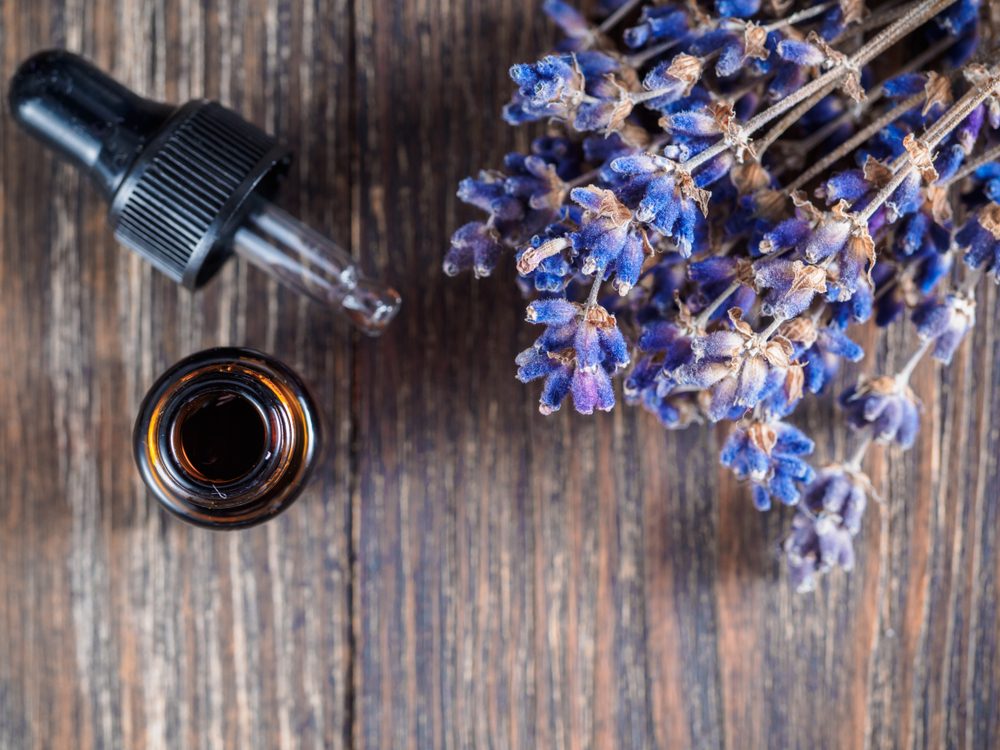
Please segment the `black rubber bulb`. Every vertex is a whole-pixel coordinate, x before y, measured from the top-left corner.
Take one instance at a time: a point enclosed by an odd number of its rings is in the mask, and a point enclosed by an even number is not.
[[[10,84],[9,101],[14,118],[34,136],[87,173],[108,199],[114,194],[131,166],[175,111],[176,107],[141,98],[80,57],[60,50],[40,52],[24,62],[16,72]]]

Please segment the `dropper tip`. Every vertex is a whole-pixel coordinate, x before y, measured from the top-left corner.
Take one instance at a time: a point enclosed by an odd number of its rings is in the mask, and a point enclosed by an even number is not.
[[[367,335],[374,337],[380,336],[397,314],[401,305],[401,297],[393,288],[365,279],[360,279],[357,284],[345,297],[342,304],[344,312],[354,325]]]

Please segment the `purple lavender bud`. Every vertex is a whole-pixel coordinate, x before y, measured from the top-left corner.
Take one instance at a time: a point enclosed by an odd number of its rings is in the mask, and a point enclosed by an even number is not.
[[[907,308],[905,291],[896,286],[890,286],[886,284],[881,287],[887,291],[879,299],[876,305],[876,326],[883,327],[890,325],[901,317]]]
[[[636,404],[645,390],[655,387],[656,379],[662,368],[656,358],[649,356],[639,360],[625,379],[623,385],[623,390],[626,402],[630,404]]]
[[[645,193],[636,211],[636,219],[648,224],[668,237],[672,235],[674,226],[679,216],[681,208],[681,202],[676,190],[676,185],[671,175],[665,175],[661,178],[652,180],[648,183]],[[618,159],[612,166],[619,163]]]
[[[691,280],[695,282],[701,287],[709,285],[724,288],[736,279],[744,269],[745,263],[731,256],[713,256],[690,264],[688,268],[688,274]]]
[[[521,383],[527,383],[548,376],[561,366],[559,362],[542,349],[536,346],[532,346],[518,355],[515,359],[518,369],[516,377]]]
[[[716,9],[719,14],[723,16],[738,18],[748,18],[758,13],[760,6],[760,0],[716,0]]]
[[[524,159],[521,165],[521,173],[508,176],[504,181],[504,190],[506,194],[527,202],[533,209],[557,208],[562,202],[565,187],[554,166],[537,156],[532,155]]]
[[[719,124],[715,117],[707,113],[694,111],[680,112],[667,116],[664,120],[664,129],[677,135],[701,137],[720,134]]]
[[[643,87],[648,91],[655,91],[659,95],[654,99],[646,102],[647,106],[656,109],[662,109],[683,99],[690,92],[693,85],[691,77],[700,71],[701,64],[696,58],[692,58],[691,76],[681,75],[675,64],[675,59],[665,60],[654,66],[646,75],[643,80]]]
[[[932,354],[934,358],[946,364],[950,363],[954,353],[966,334],[975,323],[975,300],[962,294],[950,294],[943,300],[930,300],[922,304],[914,311],[913,320],[920,338],[924,340],[933,340],[934,346]]]
[[[607,191],[592,187],[577,187],[572,190],[570,194],[571,198],[586,211],[596,214],[602,213],[607,206],[608,196]]]
[[[617,370],[628,366],[630,359],[629,345],[617,325],[598,327],[598,340],[603,353],[603,360],[605,365]]]
[[[521,96],[519,92],[515,92],[511,100],[502,108],[502,117],[505,122],[511,125],[519,125],[535,121],[547,116],[556,117],[560,112],[560,108],[554,105],[547,106],[543,111],[536,111],[525,98]]]
[[[699,245],[698,231],[704,227],[703,215],[698,207],[691,200],[684,200],[681,205],[679,220],[675,228],[675,241],[678,252],[684,257],[690,257],[694,252],[695,247]]]
[[[477,277],[484,277],[489,275],[495,267],[502,253],[502,246],[499,242],[495,230],[480,222],[472,222],[458,229],[452,237],[452,245],[445,257],[443,269],[447,275],[453,276],[463,271],[472,270]]]
[[[965,248],[964,262],[969,266],[976,269],[983,268],[993,274],[994,278],[1000,278],[1000,204],[994,202],[987,205],[971,218],[955,236],[958,247]]]
[[[830,216],[825,218],[813,231],[805,242],[803,252],[808,261],[812,263],[817,263],[839,252],[846,244],[851,232],[851,224],[848,220]]]
[[[915,269],[913,280],[920,293],[926,295],[933,291],[939,282],[944,279],[951,270],[953,265],[953,254],[942,251],[927,243],[916,260]]]
[[[716,75],[721,78],[728,78],[734,76],[743,69],[745,57],[743,42],[735,41],[723,46],[715,67]]]
[[[692,55],[703,57],[719,50],[725,45],[739,39],[739,35],[721,26],[705,32],[692,39],[689,51]]]
[[[551,117],[567,117],[589,86],[602,84],[606,76],[618,69],[618,63],[610,56],[594,51],[585,51],[569,55],[550,55],[535,63],[514,65],[510,69],[510,76],[519,87],[514,100],[505,108],[504,116],[509,122],[516,123]]]
[[[744,334],[735,330],[725,329],[706,334],[692,340],[692,349],[697,360],[723,361],[731,359],[739,355],[743,348],[747,338]]]
[[[828,303],[833,314],[833,322],[839,327],[843,328],[853,323],[865,323],[871,318],[874,308],[874,290],[870,284],[860,284],[848,301],[832,301]],[[876,266],[873,273],[877,274],[880,266]]]
[[[584,16],[575,8],[563,0],[544,0],[542,7],[543,12],[554,22],[558,25],[566,36],[572,39],[585,39],[590,37],[590,27]]]
[[[783,59],[795,65],[802,66],[820,66],[825,62],[826,56],[823,51],[814,45],[807,42],[790,39],[784,39],[777,44],[777,53]]]
[[[903,141],[911,132],[898,124],[893,123],[884,127],[877,135],[878,142],[886,149],[881,155],[875,154],[876,158],[890,157],[894,158],[899,156],[905,152]]]
[[[631,225],[631,212],[614,195],[612,191],[592,187],[572,189],[571,198],[586,210],[580,230],[569,236],[575,250],[584,258],[582,269],[585,274],[596,274],[603,275],[608,268],[623,252],[630,243],[641,242]]]
[[[666,321],[656,321],[644,327],[638,343],[641,351],[663,353],[662,369],[670,372],[689,362],[693,355],[692,351],[691,340],[681,328],[672,322]]]
[[[550,55],[535,63],[513,65],[509,71],[511,79],[518,85],[520,95],[533,105],[542,106],[558,100],[568,91],[579,90],[579,84],[576,79],[572,56],[560,56]]]
[[[577,368],[573,375],[571,386],[575,409],[582,414],[592,414],[595,410],[610,411],[614,406],[615,402],[614,391],[609,376],[603,368],[588,370]]]
[[[811,225],[806,221],[795,217],[781,222],[772,230],[764,234],[758,250],[764,255],[783,251],[804,242],[811,232]]]
[[[836,174],[826,181],[817,192],[818,197],[824,198],[828,206],[843,200],[853,203],[859,200],[872,190],[872,184],[867,181],[861,169],[851,169]]]
[[[574,52],[570,57],[576,64],[587,81],[601,81],[609,74],[619,70],[620,64],[615,58],[602,52],[593,51]]]
[[[573,372],[568,366],[560,366],[547,376],[540,399],[539,411],[545,416],[558,410],[570,391],[573,380]]]
[[[511,219],[516,218],[523,213],[520,202],[506,194],[504,188],[504,177],[484,172],[477,178],[468,178],[461,180],[457,193],[457,197],[464,202],[505,219]]]
[[[924,195],[922,189],[922,179],[920,173],[915,170],[910,172],[899,186],[885,203],[886,213],[885,218],[888,223],[893,223],[901,217],[917,211],[922,205],[924,201]]]
[[[605,355],[600,343],[597,326],[586,320],[579,325],[574,341],[573,347],[575,352],[577,369],[595,369],[600,366],[604,359]]]
[[[614,279],[612,283],[620,296],[625,296],[638,282],[646,256],[645,251],[645,245],[641,236],[635,232],[630,232],[627,236],[624,244],[611,269],[614,273]]]
[[[549,326],[562,326],[571,323],[580,314],[581,308],[577,304],[561,298],[537,299],[528,305],[526,318],[528,322],[536,323]]]
[[[787,319],[795,317],[807,309],[817,294],[827,292],[826,272],[818,266],[805,264],[799,260],[790,260],[782,258],[760,260],[754,264],[755,281],[759,289],[768,289],[761,312],[766,316]]]
[[[904,224],[897,236],[899,251],[908,256],[917,252],[922,246],[929,230],[931,218],[926,212],[916,212]]]
[[[977,24],[980,7],[980,0],[961,0],[934,18],[936,23],[950,34],[954,36],[959,36],[969,28]]]
[[[770,101],[778,101],[785,98],[804,85],[808,77],[806,68],[790,63],[784,63],[775,67],[775,74],[768,85],[767,96]]]
[[[688,13],[684,10],[669,5],[661,6],[648,6],[643,7],[642,13],[636,26],[626,29],[623,36],[626,45],[632,49],[636,49],[645,45],[650,41],[661,42],[672,40],[678,40],[688,32]]]
[[[970,154],[978,138],[986,116],[986,105],[980,104],[963,120],[955,131],[954,136],[956,141],[966,154]]]
[[[745,427],[738,427],[732,431],[722,450],[720,458],[722,464],[732,469],[738,478],[751,480],[760,483],[767,479],[771,469],[771,452],[776,439],[772,425],[760,423],[754,423]]]
[[[741,411],[753,408],[768,396],[770,388],[782,380],[790,369],[797,366],[791,360],[793,348],[790,342],[782,337],[766,340],[757,335],[735,310],[729,312],[735,329],[715,331],[692,339],[693,360],[684,364],[671,373],[677,384],[710,390],[707,416],[713,421],[733,417]]]
[[[561,326],[549,326],[536,341],[536,346],[549,353],[561,353],[571,347],[579,324],[578,319]]]
[[[757,404],[763,399],[768,381],[769,370],[767,362],[761,357],[747,357],[743,363],[736,381],[736,386],[733,396],[732,406],[751,408]]]
[[[611,169],[619,175],[627,177],[651,175],[657,173],[665,164],[665,160],[652,154],[644,153],[636,153],[616,158],[611,162]]]
[[[703,201],[707,200],[707,193],[701,196],[702,191],[694,185],[683,188],[674,174],[675,165],[662,157],[642,156],[615,158],[611,166],[616,173],[630,179],[636,189],[628,192],[641,192],[642,196],[634,215],[635,220],[649,225],[653,229],[667,237],[674,237],[679,254],[689,257],[698,241],[698,233],[705,221],[696,199]]]
[[[864,356],[864,350],[840,329],[834,326],[827,326],[818,330],[815,342],[802,355],[805,365],[805,386],[811,393],[822,393],[839,370],[841,361],[859,362]]]
[[[872,438],[881,443],[896,443],[905,450],[912,447],[919,427],[919,406],[916,396],[908,386],[892,377],[886,376],[868,380],[863,380],[843,393],[838,401],[845,411],[848,424],[857,429],[872,429]]]
[[[580,132],[602,131],[609,127],[615,112],[616,104],[614,100],[609,99],[601,101],[584,103],[578,106],[575,116],[572,121],[573,128]]]
[[[700,167],[694,177],[695,185],[699,188],[705,188],[710,186],[729,174],[735,162],[735,158],[730,152],[725,152],[707,161],[707,163]]]
[[[819,34],[825,41],[830,42],[841,36],[848,27],[848,18],[844,16],[840,4],[836,5],[820,16],[821,22]],[[851,19],[852,24],[855,19]]]
[[[905,73],[890,78],[884,82],[883,87],[884,94],[887,98],[894,99],[905,99],[923,92],[927,83],[927,76],[922,73]]]
[[[814,590],[817,577],[836,567],[848,570],[853,568],[855,561],[852,539],[859,531],[867,499],[863,480],[847,472],[843,467],[835,466],[821,471],[812,483],[806,488],[800,510],[793,519],[791,532],[783,544],[791,581],[799,592]]]
[[[992,202],[997,202],[1000,197],[1000,163],[993,161],[985,164],[977,168],[973,174],[975,179],[983,183],[983,190],[987,198]]]
[[[665,351],[681,335],[681,329],[671,321],[663,320],[656,320],[644,326],[638,342],[640,349],[647,352],[656,352]]]

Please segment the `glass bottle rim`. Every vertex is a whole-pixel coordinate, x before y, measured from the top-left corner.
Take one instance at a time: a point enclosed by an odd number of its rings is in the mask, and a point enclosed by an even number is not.
[[[201,351],[182,360],[164,372],[145,396],[136,421],[134,435],[135,457],[140,473],[157,500],[171,513],[193,524],[214,528],[242,528],[266,521],[286,509],[298,496],[311,474],[318,450],[320,434],[316,407],[303,382],[285,365],[263,353],[247,348],[225,347]],[[198,470],[185,454],[182,432],[185,417],[200,399],[224,393],[246,401],[262,419],[264,436],[260,455],[246,472],[230,478],[213,478]]]

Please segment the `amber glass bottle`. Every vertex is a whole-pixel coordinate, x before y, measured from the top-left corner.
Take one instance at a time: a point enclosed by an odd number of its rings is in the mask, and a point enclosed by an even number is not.
[[[134,441],[135,458],[142,477],[158,501],[173,514],[195,525],[218,529],[240,529],[269,520],[290,506],[304,487],[316,461],[321,441],[316,407],[300,378],[283,364],[260,352],[239,348],[216,348],[197,353],[179,362],[162,375],[146,395],[135,424]]]

